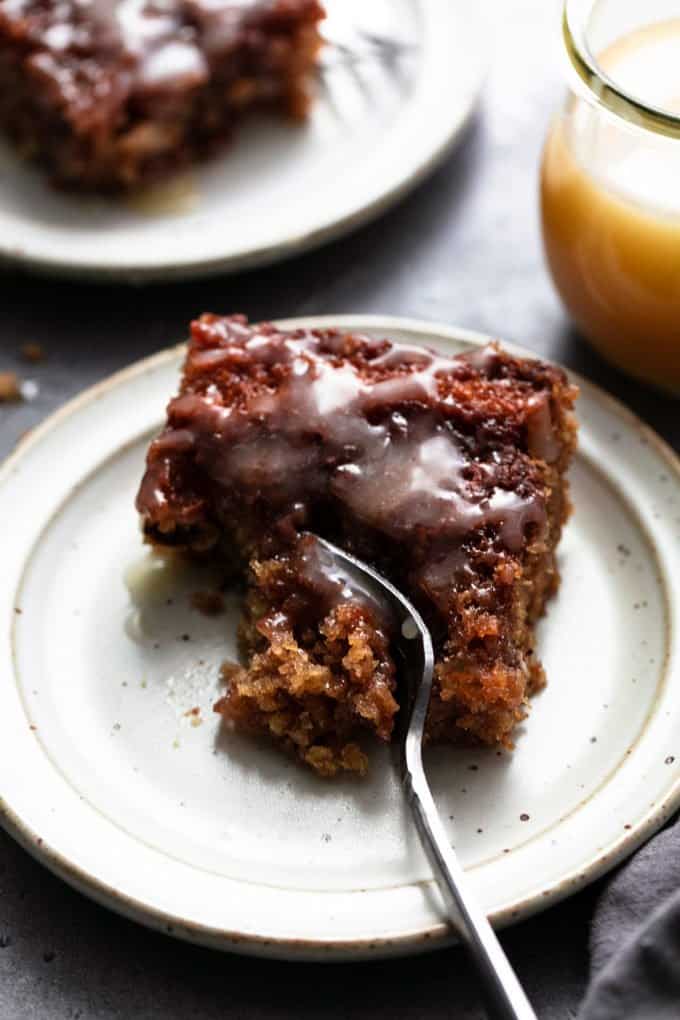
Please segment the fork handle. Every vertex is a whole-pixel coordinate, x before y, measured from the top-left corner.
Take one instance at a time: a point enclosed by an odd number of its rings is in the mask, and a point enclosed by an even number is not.
[[[407,771],[404,780],[405,790],[421,841],[441,890],[449,918],[470,954],[479,974],[488,1015],[493,1020],[538,1020],[513,969],[488,920],[468,890],[468,880],[451,845],[435,804],[421,762]]]

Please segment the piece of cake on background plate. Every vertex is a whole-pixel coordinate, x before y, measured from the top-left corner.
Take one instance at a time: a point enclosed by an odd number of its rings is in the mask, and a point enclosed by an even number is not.
[[[304,118],[310,102],[310,87],[321,42],[318,26],[325,13],[317,0],[0,0],[0,129],[13,140],[21,153],[41,163],[58,186],[104,192],[128,191],[152,183],[209,154],[230,136],[242,116],[254,108],[274,109],[296,119]]]

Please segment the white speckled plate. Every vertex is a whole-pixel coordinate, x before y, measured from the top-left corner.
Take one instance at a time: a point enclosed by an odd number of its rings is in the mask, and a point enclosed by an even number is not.
[[[310,958],[386,955],[440,944],[449,936],[387,753],[376,748],[367,780],[321,781],[267,746],[221,734],[211,707],[218,691],[217,664],[234,653],[234,601],[226,617],[209,618],[190,608],[189,597],[206,579],[160,571],[140,582],[141,541],[132,504],[147,444],[178,381],[179,347],[131,367],[72,402],[25,440],[0,473],[2,587],[0,591],[0,814],[7,829],[52,870],[95,899],[156,928],[214,946],[270,955]],[[561,546],[562,588],[540,630],[540,650],[550,679],[519,736],[514,754],[439,748],[426,756],[435,797],[477,893],[496,923],[505,924],[558,900],[605,871],[654,831],[680,802],[680,681],[677,580],[680,575],[680,472],[677,460],[662,441],[620,405],[586,382],[581,384],[581,448],[572,474],[575,511]],[[333,322],[451,350],[461,350],[483,339],[467,332],[396,319],[344,317],[304,321],[309,325]]]
[[[143,280],[232,271],[284,258],[334,238],[375,217],[421,180],[449,150],[473,109],[481,87],[487,54],[477,6],[458,0],[325,0],[329,17],[324,30],[328,38],[348,46],[363,57],[350,67],[330,48],[324,57],[327,67],[309,123],[301,126],[286,124],[279,118],[260,118],[244,124],[231,147],[176,182],[134,202],[63,194],[51,188],[42,172],[22,162],[8,145],[0,145],[0,258],[52,273]],[[366,33],[402,43],[409,47],[398,62],[378,60],[366,40]]]

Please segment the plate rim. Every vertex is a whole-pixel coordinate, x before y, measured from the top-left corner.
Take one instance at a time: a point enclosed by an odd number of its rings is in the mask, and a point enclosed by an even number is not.
[[[49,255],[26,252],[21,246],[0,244],[0,266],[51,277],[135,284],[194,279],[234,273],[267,266],[313,251],[334,240],[338,240],[369,224],[398,204],[442,164],[464,134],[477,109],[488,74],[490,61],[489,49],[483,45],[484,30],[489,18],[483,9],[464,11],[466,35],[475,39],[476,51],[471,67],[464,106],[446,129],[439,132],[428,154],[413,165],[407,174],[382,193],[332,221],[273,243],[266,243],[240,253],[158,265],[131,262],[120,266],[101,263],[95,258],[86,262],[70,260],[60,254]],[[419,6],[420,14],[427,13],[427,0],[423,11]]]
[[[162,910],[109,886],[105,881],[79,867],[48,844],[10,808],[0,793],[0,825],[28,852],[62,880],[100,904],[141,924],[179,938],[219,949],[275,958],[344,961],[364,958],[391,957],[439,948],[456,940],[445,921],[379,938],[298,938],[265,936],[192,922]],[[539,894],[531,894],[490,915],[495,928],[526,918],[559,901],[598,878],[631,853],[658,830],[671,813],[680,808],[680,775],[660,801],[655,801],[632,826],[583,865],[574,867]],[[100,396],[181,356],[186,346],[183,341],[130,364],[75,395],[19,440],[0,466],[0,486],[26,454],[63,421],[98,400]],[[496,338],[479,331],[427,320],[374,314],[329,314],[274,320],[282,328],[337,326],[352,329],[416,331],[436,343],[437,338],[480,346]],[[680,457],[665,440],[617,398],[575,372],[566,370],[572,381],[640,433],[680,482]],[[519,354],[540,358],[536,351],[503,341],[503,347]],[[669,615],[670,632],[677,625],[673,615]],[[410,884],[434,886],[434,880]]]

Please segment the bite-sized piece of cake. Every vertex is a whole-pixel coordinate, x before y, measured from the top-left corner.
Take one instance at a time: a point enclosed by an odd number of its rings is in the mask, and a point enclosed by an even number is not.
[[[270,324],[250,326],[244,318],[206,315],[194,322],[179,395],[170,402],[166,427],[152,444],[137,503],[148,540],[230,560],[246,577],[248,592],[242,633],[246,666],[229,668],[227,691],[216,708],[237,727],[271,734],[323,774],[366,768],[357,742],[365,731],[389,740],[398,700],[390,641],[394,629],[386,609],[355,587],[307,532],[320,534],[376,566],[415,602],[431,628],[436,652],[435,685],[427,728],[430,740],[467,739],[510,746],[512,730],[525,713],[528,695],[543,684],[543,671],[534,654],[533,626],[559,582],[554,553],[569,509],[566,471],[576,443],[575,389],[559,368],[534,360],[513,357],[495,345],[455,357],[335,329],[282,331]]]
[[[321,773],[329,776],[342,769],[365,772],[368,760],[355,741],[357,730],[367,727],[383,740],[389,740],[396,711],[394,666],[388,649],[396,624],[387,608],[368,591],[362,590],[312,535],[305,535],[295,542],[290,550],[263,561],[251,560],[241,639],[249,658],[248,670],[226,664],[222,672],[229,685],[228,694],[217,703],[217,709],[240,730],[268,732],[292,748],[303,759]]]
[[[309,86],[320,44],[318,24],[324,12],[317,0],[0,0],[0,126],[26,155],[41,161],[58,185],[108,191],[131,189],[150,182],[210,152],[227,137],[245,110],[266,106],[297,118],[305,117],[309,101]]]

